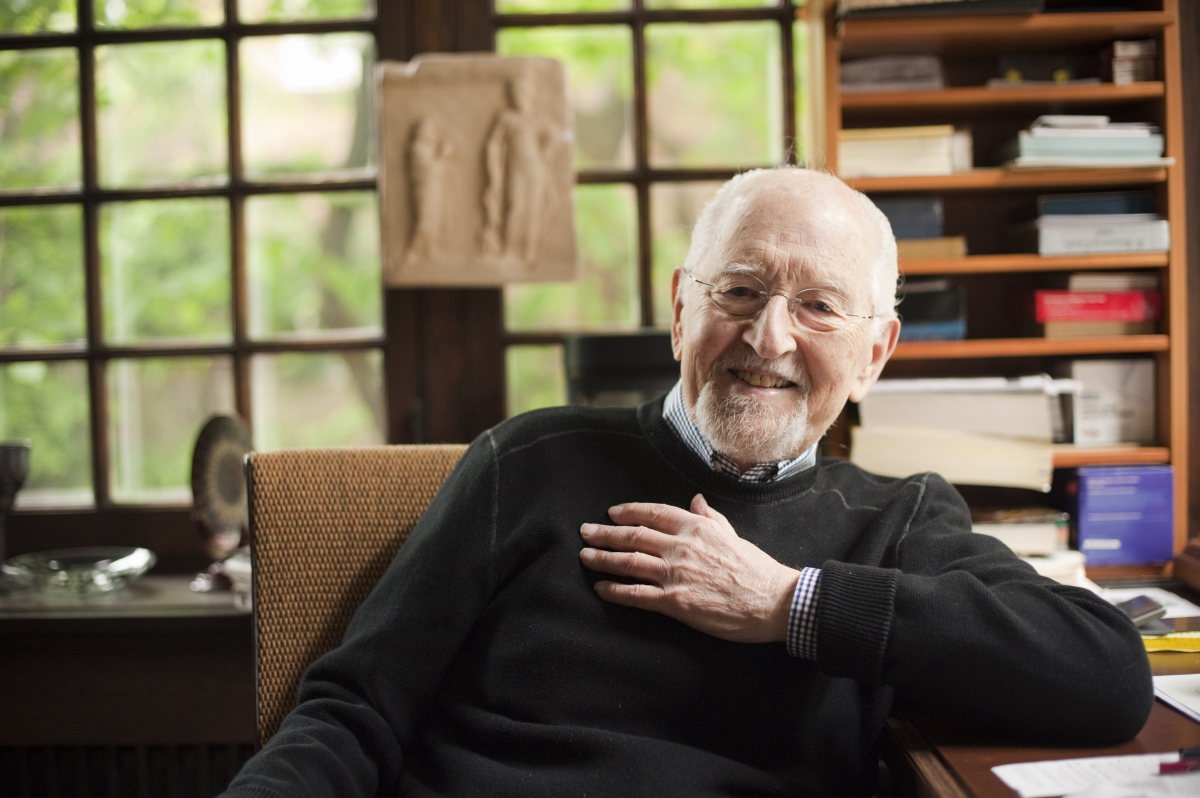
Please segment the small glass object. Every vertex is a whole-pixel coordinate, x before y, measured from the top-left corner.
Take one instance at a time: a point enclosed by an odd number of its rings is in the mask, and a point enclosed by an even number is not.
[[[155,564],[156,556],[149,549],[130,547],[98,547],[55,550],[31,553],[13,557],[4,564],[4,574],[28,581],[37,590],[63,592],[81,597],[93,594],[111,592],[137,578]]]

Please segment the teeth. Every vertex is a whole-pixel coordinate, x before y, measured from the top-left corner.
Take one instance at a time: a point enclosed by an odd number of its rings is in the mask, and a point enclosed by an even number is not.
[[[739,378],[748,383],[757,387],[779,388],[789,386],[793,384],[789,381],[780,378],[739,370],[736,373]]]

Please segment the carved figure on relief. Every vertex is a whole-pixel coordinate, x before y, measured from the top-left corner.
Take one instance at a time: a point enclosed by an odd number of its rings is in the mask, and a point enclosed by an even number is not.
[[[534,109],[534,85],[527,75],[510,80],[507,89],[512,108],[503,110],[497,114],[485,146],[485,157],[487,180],[483,199],[485,219],[481,245],[485,257],[519,261],[529,266],[535,262],[542,235],[542,224],[551,188],[549,158],[555,131]]]
[[[453,144],[433,118],[418,120],[414,126],[408,152],[411,198],[414,217],[414,225],[406,257],[409,262],[440,259],[442,255],[443,232],[447,200],[446,192],[448,183],[446,177],[447,165],[454,152]]]

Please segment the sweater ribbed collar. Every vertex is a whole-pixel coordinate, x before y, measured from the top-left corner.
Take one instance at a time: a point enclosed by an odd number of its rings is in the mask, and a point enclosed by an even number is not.
[[[663,417],[664,398],[642,404],[636,409],[639,426],[655,448],[668,464],[698,486],[698,490],[707,496],[714,495],[736,502],[751,504],[765,504],[790,500],[809,489],[815,481],[823,463],[819,461],[816,466],[766,483],[743,482],[728,474],[715,471],[682,441]]]

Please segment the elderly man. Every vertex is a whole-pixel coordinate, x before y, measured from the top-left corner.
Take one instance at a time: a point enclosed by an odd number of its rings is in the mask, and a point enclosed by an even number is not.
[[[236,796],[365,795],[869,795],[875,783],[877,738],[894,699],[1021,741],[1080,745],[1125,740],[1141,729],[1153,698],[1140,637],[1118,611],[1089,593],[1040,578],[996,540],[971,533],[966,507],[950,485],[931,473],[900,480],[875,477],[844,461],[817,459],[814,445],[847,400],[859,400],[878,376],[897,342],[895,245],[885,218],[868,200],[831,176],[783,167],[741,175],[726,185],[700,217],[686,264],[674,275],[672,339],[683,377],[668,397],[633,410],[562,408],[523,415],[484,434],[474,443],[353,622],[341,647],[314,663],[300,688],[298,707],[229,790]]]

